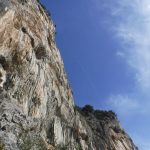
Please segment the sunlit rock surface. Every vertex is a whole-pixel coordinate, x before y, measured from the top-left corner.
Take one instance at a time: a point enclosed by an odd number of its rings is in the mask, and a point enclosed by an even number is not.
[[[91,114],[85,116],[79,113],[75,108],[72,93],[64,70],[64,66],[58,49],[55,44],[55,28],[46,10],[41,6],[37,0],[0,0],[0,150],[53,150],[57,149],[74,150],[137,150],[129,136],[120,128],[120,127],[116,117],[109,113],[102,118],[98,119]]]

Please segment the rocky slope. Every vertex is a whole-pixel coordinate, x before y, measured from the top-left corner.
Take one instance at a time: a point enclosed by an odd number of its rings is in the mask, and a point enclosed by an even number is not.
[[[91,113],[87,116],[86,116],[75,108],[73,99],[72,92],[69,86],[60,53],[55,44],[55,28],[50,18],[47,13],[39,3],[37,0],[0,0],[0,150],[50,150],[54,149],[77,150],[135,150],[137,149],[129,137],[120,127],[116,117],[111,112],[105,112],[102,118],[97,118]]]

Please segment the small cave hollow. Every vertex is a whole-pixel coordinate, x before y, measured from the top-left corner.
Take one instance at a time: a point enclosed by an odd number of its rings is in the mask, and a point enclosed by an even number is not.
[[[6,59],[3,55],[0,55],[0,63],[4,70],[8,70],[9,66],[9,64]]]
[[[34,49],[36,57],[38,60],[42,59],[47,58],[47,51],[44,45],[41,44]]]
[[[27,33],[27,31],[25,27],[22,27],[21,29],[23,33]]]

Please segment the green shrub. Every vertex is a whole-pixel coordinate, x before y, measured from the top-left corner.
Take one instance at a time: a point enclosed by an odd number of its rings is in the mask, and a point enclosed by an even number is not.
[[[4,150],[4,145],[0,143],[0,150]]]
[[[104,111],[100,110],[96,110],[94,111],[94,115],[97,119],[101,120],[100,119],[108,118],[115,119],[117,115],[112,111]]]
[[[68,150],[69,149],[67,145],[56,145],[55,149],[56,147],[56,150]]]
[[[94,111],[94,110],[93,106],[89,105],[85,105],[82,109],[83,112],[86,113],[93,113]]]
[[[76,105],[75,104],[74,110],[80,112],[82,111],[82,108]]]

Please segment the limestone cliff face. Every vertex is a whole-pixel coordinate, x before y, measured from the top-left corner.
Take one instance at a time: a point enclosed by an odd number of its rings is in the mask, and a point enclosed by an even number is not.
[[[48,150],[56,149],[77,150],[137,150],[129,136],[120,128],[117,118],[108,113],[104,115],[105,117],[97,119],[91,113],[86,117],[75,109],[72,92],[69,86],[60,53],[55,44],[55,28],[51,20],[46,12],[37,0],[0,0],[0,150]]]

